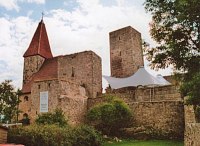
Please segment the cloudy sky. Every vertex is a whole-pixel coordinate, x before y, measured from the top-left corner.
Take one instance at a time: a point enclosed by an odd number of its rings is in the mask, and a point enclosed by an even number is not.
[[[113,31],[122,27],[131,26],[133,27],[142,33],[142,39],[143,39],[151,44],[151,46],[155,45],[149,34],[149,24],[151,20],[151,16],[145,12],[143,4],[145,0],[0,0],[0,83],[6,79],[11,79],[16,88],[20,88],[22,83],[23,61],[23,55],[29,44],[38,24],[41,19],[41,13],[45,12],[44,19],[52,51],[54,56],[69,54],[86,50],[91,50],[97,53],[102,58],[103,72],[104,75],[110,75],[109,56],[109,32]],[[168,75],[170,74],[169,70],[160,70],[159,73],[163,75]],[[150,71],[147,61],[144,66],[154,75],[158,74],[158,72]],[[105,87],[105,80],[104,85]]]

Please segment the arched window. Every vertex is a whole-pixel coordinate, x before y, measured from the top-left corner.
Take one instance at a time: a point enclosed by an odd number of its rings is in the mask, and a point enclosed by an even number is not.
[[[24,113],[23,116],[23,118],[28,118],[28,114],[26,113]]]
[[[29,125],[30,124],[30,120],[28,114],[26,113],[23,114],[22,125]]]
[[[25,102],[28,101],[28,96],[25,96],[24,99]]]

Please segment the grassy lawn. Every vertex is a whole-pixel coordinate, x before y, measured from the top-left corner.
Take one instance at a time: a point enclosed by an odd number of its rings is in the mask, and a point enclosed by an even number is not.
[[[130,140],[122,140],[122,142],[118,142],[108,143],[108,142],[103,145],[104,146],[184,146],[183,142],[174,141],[160,140],[152,140],[146,141]]]

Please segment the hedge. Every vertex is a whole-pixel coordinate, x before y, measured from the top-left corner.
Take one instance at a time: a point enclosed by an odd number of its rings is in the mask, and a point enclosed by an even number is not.
[[[95,130],[91,127],[85,125],[72,128],[68,126],[66,127],[60,127],[56,125],[32,125],[30,126],[13,128],[8,131],[8,142],[11,143],[19,144],[23,144],[27,146],[101,146],[103,141],[102,138],[101,134]]]

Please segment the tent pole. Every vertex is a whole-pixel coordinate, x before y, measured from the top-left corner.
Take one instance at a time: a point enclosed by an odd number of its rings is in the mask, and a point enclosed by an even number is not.
[[[150,103],[151,101],[151,88],[149,88],[150,90]]]

